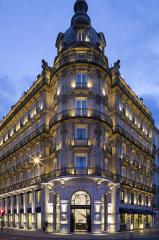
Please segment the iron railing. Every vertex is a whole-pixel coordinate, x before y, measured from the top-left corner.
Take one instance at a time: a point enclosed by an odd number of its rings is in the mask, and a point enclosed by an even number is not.
[[[106,114],[102,112],[92,109],[87,109],[89,108],[84,109],[80,109],[72,108],[74,109],[69,109],[61,112],[54,115],[50,122],[50,128],[60,121],[75,118],[87,118],[92,119],[99,120],[106,123],[111,127],[112,127],[112,121],[110,117]]]
[[[143,184],[132,180],[117,174],[115,174],[107,170],[100,169],[99,167],[78,169],[78,168],[73,167],[71,168],[65,168],[57,169],[48,173],[49,174],[44,174],[31,179],[25,180],[27,181],[20,182],[11,186],[5,187],[7,188],[0,189],[0,194],[4,194],[5,193],[14,191],[23,188],[31,186],[36,184],[43,183],[59,178],[70,177],[99,177],[115,183],[120,183],[135,188],[149,192],[153,192],[153,188],[149,186]]]

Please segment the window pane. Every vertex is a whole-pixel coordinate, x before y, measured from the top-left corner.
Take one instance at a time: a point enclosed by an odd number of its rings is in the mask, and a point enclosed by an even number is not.
[[[78,169],[82,169],[86,168],[86,157],[84,156],[80,156],[76,157],[76,168]]]
[[[77,140],[78,139],[86,139],[86,129],[84,128],[77,128],[76,133]]]

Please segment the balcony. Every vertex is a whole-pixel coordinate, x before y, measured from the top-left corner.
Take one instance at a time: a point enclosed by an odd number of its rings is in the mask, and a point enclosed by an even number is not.
[[[21,140],[16,144],[12,147],[8,149],[8,147],[6,147],[6,151],[2,151],[4,152],[0,157],[0,161],[4,159],[5,158],[6,158],[10,155],[15,152],[29,142],[41,134],[45,132],[47,132],[47,127],[46,125],[42,125],[42,126],[38,128],[27,136]]]
[[[66,178],[73,177],[87,177],[102,178],[109,182],[119,183],[127,185],[131,187],[152,193],[154,189],[153,188],[143,184],[119,175],[111,172],[110,171],[101,169],[97,167],[92,168],[88,168],[78,169],[73,167],[71,168],[66,168],[58,169],[48,173],[49,174],[44,174],[22,182],[20,182],[11,186],[6,187],[2,189],[0,189],[0,194],[2,194],[10,192],[27,187],[41,183],[46,183],[49,181],[59,178],[63,178],[68,177]]]
[[[118,133],[122,135],[138,147],[148,154],[149,154],[150,157],[153,158],[153,153],[150,149],[146,147],[139,141],[128,132],[123,128],[121,126],[117,125],[116,125],[114,129],[114,133],[118,132]]]
[[[89,139],[81,139],[75,138],[70,141],[70,145],[73,147],[89,147],[93,145],[93,140]]]
[[[107,69],[107,61],[105,57],[104,58],[102,54],[97,54],[97,51],[96,54],[92,52],[86,52],[86,51],[82,53],[75,53],[69,52],[67,56],[63,56],[59,58],[56,59],[55,66],[55,70],[57,70],[62,67],[74,63],[88,63],[95,64],[95,65],[103,67],[105,69]]]
[[[107,124],[112,128],[112,123],[111,119],[107,114],[100,112],[96,110],[90,109],[69,109],[62,112],[58,113],[55,115],[53,117],[50,122],[50,128],[51,128],[57,123],[61,121],[68,120],[68,119],[83,118],[91,119],[95,120],[99,120]]]
[[[143,184],[127,178],[122,176],[120,176],[120,182],[126,185],[131,186],[135,188],[143,190],[149,192],[153,192],[153,188],[149,186]]]

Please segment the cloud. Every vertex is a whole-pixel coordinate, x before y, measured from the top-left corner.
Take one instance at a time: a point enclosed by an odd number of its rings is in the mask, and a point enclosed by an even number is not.
[[[6,115],[9,111],[12,105],[14,105],[22,95],[24,91],[26,91],[31,84],[35,78],[32,76],[24,76],[19,79],[14,79],[10,78],[6,75],[5,74],[1,74],[0,77],[0,119],[2,119],[4,115]]]

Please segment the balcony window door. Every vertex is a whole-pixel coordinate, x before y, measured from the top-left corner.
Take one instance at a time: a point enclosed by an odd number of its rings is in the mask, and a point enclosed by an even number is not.
[[[86,169],[87,167],[87,156],[85,155],[76,155],[75,160],[75,165],[77,170],[81,171]]]
[[[87,139],[87,129],[86,128],[78,127],[76,129],[76,136],[75,136],[77,140],[83,140]]]
[[[87,114],[87,100],[85,99],[76,99],[75,103],[76,113],[77,116],[83,116]]]
[[[77,88],[86,88],[87,86],[87,74],[77,74],[76,77],[76,84]]]

